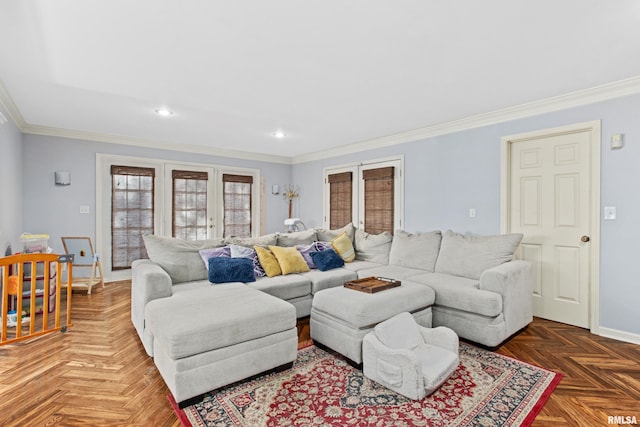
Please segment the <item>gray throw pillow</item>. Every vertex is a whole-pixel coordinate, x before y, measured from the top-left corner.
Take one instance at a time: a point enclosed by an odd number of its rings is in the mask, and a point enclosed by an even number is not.
[[[143,238],[149,259],[153,262],[159,264],[170,276],[173,284],[197,280],[206,280],[208,277],[207,269],[203,263],[199,251],[205,249],[224,246],[222,239],[217,239],[194,241],[186,241],[181,239],[152,235],[145,235]]]
[[[469,235],[464,235],[447,230],[443,237],[439,256],[436,265],[435,272],[464,277],[477,280],[485,270],[495,267],[512,259],[514,253],[523,237],[520,233],[487,236]]]
[[[354,239],[355,228],[351,222],[345,226],[339,229],[334,230],[322,229],[316,229],[316,236],[318,241],[330,241],[337,237],[346,231],[348,236],[353,243]]]
[[[313,229],[309,230],[305,230],[296,232],[288,233],[284,233],[278,234],[277,239],[277,246],[288,247],[293,247],[291,246],[310,244],[316,241],[316,231]]]
[[[355,245],[354,243],[356,258],[358,260],[368,261],[387,265],[389,262],[389,253],[391,248],[393,237],[389,232],[383,232],[376,235],[367,233],[357,228],[355,231]]]
[[[233,244],[248,247],[253,247],[257,245],[261,246],[265,246],[276,245],[277,241],[277,236],[276,232],[271,234],[265,235],[257,237],[241,237],[231,236],[224,239],[225,244]]]
[[[394,236],[389,255],[389,264],[394,265],[424,270],[430,272],[434,271],[442,237],[440,230],[428,232],[412,234],[401,230],[396,230]]]

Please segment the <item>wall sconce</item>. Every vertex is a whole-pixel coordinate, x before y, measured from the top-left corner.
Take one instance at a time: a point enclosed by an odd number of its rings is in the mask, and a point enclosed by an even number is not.
[[[277,195],[280,193],[280,189],[279,185],[275,184],[273,185],[272,186],[272,194]]]
[[[65,186],[70,185],[70,172],[68,171],[55,171],[55,183],[56,185]]]

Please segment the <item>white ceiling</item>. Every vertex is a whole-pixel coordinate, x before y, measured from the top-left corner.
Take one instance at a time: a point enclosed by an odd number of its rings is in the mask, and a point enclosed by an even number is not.
[[[0,4],[0,78],[27,131],[61,133],[71,131],[97,139],[136,141],[162,147],[171,146],[186,150],[234,150],[293,158],[448,122],[640,76],[640,2],[636,0],[455,0],[410,0],[390,1],[368,0],[175,1],[163,0],[3,0]],[[168,107],[175,115],[164,119],[153,112],[160,107]],[[279,128],[288,135],[280,141],[271,136]]]

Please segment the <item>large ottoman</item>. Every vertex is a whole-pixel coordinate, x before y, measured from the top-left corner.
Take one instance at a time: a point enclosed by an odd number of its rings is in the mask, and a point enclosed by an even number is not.
[[[431,327],[432,321],[432,314],[431,307],[435,300],[435,292],[429,287],[408,281],[403,281],[401,286],[371,294],[343,287],[337,287],[323,290],[316,293],[312,303],[310,322],[310,335],[313,340],[332,349],[345,356],[357,364],[362,364],[362,343],[364,336],[379,323],[392,317],[402,312],[408,312],[412,314],[418,324],[425,327]]]
[[[297,357],[296,309],[292,304],[239,283],[213,285],[195,294],[191,292],[179,293],[149,302],[145,308],[145,319],[153,337],[154,362],[172,394],[181,407],[193,402],[206,392],[272,369],[289,366]]]

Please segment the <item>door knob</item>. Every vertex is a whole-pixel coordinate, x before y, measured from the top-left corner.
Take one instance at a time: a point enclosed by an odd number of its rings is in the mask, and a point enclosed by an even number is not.
[[[581,237],[581,241],[586,243],[590,241],[590,236],[584,235]]]

